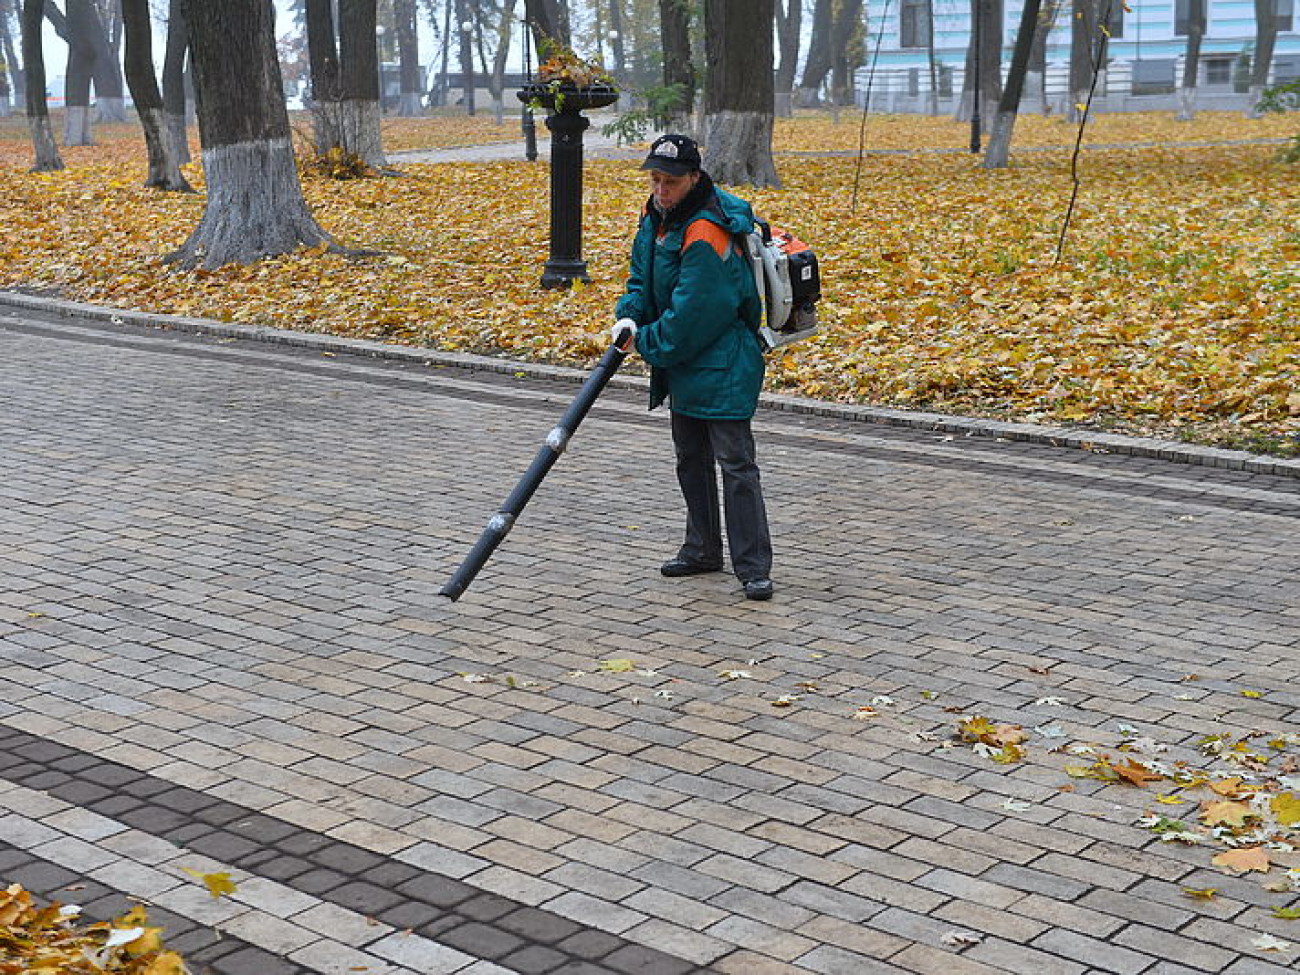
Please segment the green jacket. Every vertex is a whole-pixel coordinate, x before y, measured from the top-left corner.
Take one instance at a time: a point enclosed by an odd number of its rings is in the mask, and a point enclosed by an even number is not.
[[[761,306],[750,267],[733,235],[752,231],[755,217],[748,202],[717,188],[706,173],[681,203],[666,215],[648,203],[633,244],[630,271],[625,293],[616,304],[616,316],[632,318],[637,324],[636,350],[651,367],[651,410],[669,398],[672,411],[702,419],[748,419],[754,414],[764,374],[764,356],[756,333],[761,321]],[[721,231],[702,225],[692,226],[705,220]]]

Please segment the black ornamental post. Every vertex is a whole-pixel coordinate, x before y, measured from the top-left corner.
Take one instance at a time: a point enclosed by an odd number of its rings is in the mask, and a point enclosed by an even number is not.
[[[568,288],[575,280],[590,281],[582,254],[583,136],[590,123],[582,111],[614,104],[619,94],[612,87],[600,85],[584,87],[538,83],[525,86],[517,95],[524,103],[541,105],[549,111],[544,123],[551,132],[550,209],[550,253],[541,280],[542,288]]]
[[[981,152],[982,121],[981,116],[980,62],[982,0],[974,0],[972,7],[972,55],[973,79],[971,87],[972,91],[972,108],[970,138],[970,152],[975,155]]]
[[[531,162],[537,159],[536,127],[531,105],[525,104],[521,113],[521,119],[522,131],[525,142],[525,158]],[[533,83],[531,56],[532,30],[528,19],[524,18],[521,22],[523,29],[523,42],[525,77],[525,84],[529,85]]]

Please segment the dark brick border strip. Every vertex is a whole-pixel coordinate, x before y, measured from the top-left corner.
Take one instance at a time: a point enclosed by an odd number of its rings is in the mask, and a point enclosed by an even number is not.
[[[525,975],[685,975],[710,971],[690,962],[457,880],[358,847],[273,817],[5,725],[0,725],[0,778],[48,794],[174,844],[315,897]],[[228,975],[286,975],[298,969],[241,967]]]
[[[311,975],[311,971],[227,933],[218,933],[209,926],[150,904],[148,908],[149,924],[163,927],[163,939],[167,947],[181,953],[193,975]],[[41,901],[74,904],[82,908],[84,917],[92,921],[107,921],[119,917],[133,906],[134,900],[96,880],[88,878],[12,846],[0,839],[0,884],[18,883]]]
[[[1300,478],[1300,458],[1284,458],[1135,436],[950,415],[819,401],[789,395],[764,393],[760,401],[765,408],[793,413],[964,435],[982,436],[1080,450],[1103,449],[1110,453],[1149,458],[1178,463]],[[430,364],[577,383],[586,377],[582,370],[502,358],[447,352],[261,326],[248,326],[188,317],[112,308],[47,296],[0,290],[0,305],[53,316],[269,343],[364,357]],[[648,382],[644,377],[615,376],[610,386],[644,389]]]

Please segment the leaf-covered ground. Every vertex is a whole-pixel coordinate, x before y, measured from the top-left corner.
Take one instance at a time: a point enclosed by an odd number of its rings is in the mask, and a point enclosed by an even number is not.
[[[21,885],[13,884],[0,888],[0,975],[182,975],[189,975],[181,955],[164,947],[161,928],[148,926],[147,909],[139,904],[115,921],[94,923],[82,921],[80,908],[57,903],[39,904]]]
[[[989,173],[962,152],[818,157],[809,151],[857,148],[861,118],[846,112],[837,123],[825,115],[780,122],[776,144],[784,189],[746,192],[761,212],[816,245],[824,268],[823,334],[772,358],[768,388],[828,399],[1153,433],[1295,454],[1300,444],[1300,170],[1275,161],[1273,145],[1198,145],[1288,136],[1296,120],[1202,113],[1194,123],[1175,123],[1170,116],[1098,115],[1086,130],[1088,144],[1148,143],[1138,148],[1089,150],[1080,159],[1081,190],[1061,262],[1053,262],[1071,187],[1070,152],[1076,130],[1057,119],[1026,116],[1019,125],[1013,168]],[[304,182],[317,219],[345,245],[382,250],[383,256],[356,261],[311,252],[214,273],[173,271],[159,257],[182,242],[202,212],[203,198],[146,191],[142,143],[131,127],[104,128],[99,147],[64,149],[67,171],[34,176],[20,120],[8,120],[0,146],[0,215],[8,231],[0,247],[0,284],[118,306],[369,337],[441,348],[585,365],[602,351],[645,184],[628,162],[587,161],[584,247],[594,284],[564,294],[537,288],[548,237],[547,168],[524,162],[403,166],[404,178]],[[515,139],[518,118],[392,120],[385,125],[389,148],[456,145]],[[865,125],[867,148],[963,146],[969,129],[946,119],[872,116]]]
[[[870,115],[864,125],[860,114],[845,112],[839,116],[839,124],[827,124],[827,118],[802,114],[794,118],[777,120],[776,135],[778,145],[790,151],[857,150],[860,145],[868,150],[969,149],[970,125],[954,123],[948,116]],[[1293,135],[1297,127],[1296,119],[1275,114],[1261,119],[1248,119],[1238,113],[1202,113],[1191,123],[1175,121],[1173,113],[1124,113],[1098,114],[1090,117],[1084,131],[1084,146],[1143,144],[1182,144],[1277,139]],[[1018,118],[1014,131],[1015,147],[1074,146],[1079,128],[1058,115],[1026,114]]]

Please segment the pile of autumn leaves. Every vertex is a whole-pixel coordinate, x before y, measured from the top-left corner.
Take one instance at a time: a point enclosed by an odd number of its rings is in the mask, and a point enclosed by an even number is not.
[[[1199,761],[1171,758],[1169,746],[1138,734],[1136,729],[1123,725],[1119,744],[1110,748],[1084,741],[1052,750],[1068,757],[1062,769],[1072,780],[1096,780],[1110,785],[1157,790],[1136,826],[1154,833],[1159,842],[1212,849],[1208,862],[1226,876],[1266,875],[1265,889],[1283,898],[1271,911],[1274,918],[1300,921],[1300,797],[1300,733],[1267,734],[1257,731],[1238,736],[1214,734],[1198,740]],[[960,719],[952,743],[968,746],[997,764],[1010,765],[1025,760],[1032,735],[1021,726],[974,715]],[[1286,950],[1290,944],[1263,933],[1252,944],[1264,952]],[[1198,900],[1214,900],[1219,888],[1182,887],[1183,895]],[[1033,730],[1049,738],[1064,733],[1055,725]]]
[[[1300,214],[1295,167],[1277,160],[1277,144],[1233,144],[1238,140],[1283,139],[1294,131],[1295,118],[1201,113],[1194,123],[1174,123],[1170,114],[1098,116],[1090,123],[1078,169],[1079,193],[1067,228],[1074,128],[1055,118],[1025,116],[1017,125],[1011,169],[989,172],[960,148],[969,132],[948,119],[871,116],[866,123],[846,113],[781,120],[775,138],[781,190],[744,190],[760,213],[815,245],[822,262],[821,334],[770,358],[768,389],[818,399],[1163,436],[1284,453],[1300,453]],[[316,219],[343,244],[380,253],[360,262],[314,251],[215,272],[180,272],[161,261],[199,223],[204,199],[143,189],[144,152],[137,133],[125,129],[96,147],[66,150],[67,171],[30,175],[30,146],[0,134],[0,284],[108,305],[586,367],[602,353],[646,185],[633,160],[588,159],[585,172],[583,245],[593,284],[558,293],[538,288],[549,235],[548,167],[524,161],[425,165],[392,160],[403,178],[335,180],[306,176],[303,188]],[[518,120],[395,120],[384,134],[389,147],[518,139]],[[192,164],[186,176],[201,189],[202,169]],[[879,153],[856,159],[858,140]]]
[[[54,902],[40,907],[25,889],[16,884],[0,890],[0,975],[99,975],[109,972],[119,975],[187,975],[188,971],[180,955],[163,947],[160,928],[148,926],[146,908],[138,905],[113,922],[81,923],[79,909]]]

